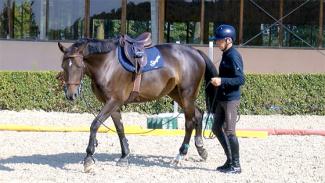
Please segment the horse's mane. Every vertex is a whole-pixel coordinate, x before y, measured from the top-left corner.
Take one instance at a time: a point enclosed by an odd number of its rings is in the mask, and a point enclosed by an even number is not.
[[[85,44],[87,45],[85,48],[85,53],[86,51],[87,55],[96,54],[107,53],[113,50],[113,46],[118,44],[118,38],[111,38],[106,40],[102,40],[86,38],[83,38],[78,40],[71,46],[73,47],[77,47],[77,48]]]

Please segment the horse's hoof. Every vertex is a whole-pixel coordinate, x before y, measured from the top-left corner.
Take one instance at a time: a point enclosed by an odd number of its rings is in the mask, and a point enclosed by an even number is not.
[[[181,161],[175,159],[175,160],[172,161],[170,165],[173,167],[179,167],[181,165]]]
[[[184,155],[182,155],[178,154],[175,159],[171,162],[171,166],[176,167],[182,166],[181,165],[181,163],[184,158]]]
[[[125,158],[121,158],[117,161],[116,165],[122,167],[127,167],[129,165],[128,160],[128,159],[126,156]]]
[[[190,159],[189,155],[186,155],[183,157],[184,161],[189,161]]]
[[[199,153],[199,154],[203,161],[206,161],[208,156],[208,154],[207,150],[203,148]]]
[[[95,164],[95,161],[92,159],[94,158],[88,157],[86,159],[85,157],[84,164],[84,172],[87,173],[93,172]]]

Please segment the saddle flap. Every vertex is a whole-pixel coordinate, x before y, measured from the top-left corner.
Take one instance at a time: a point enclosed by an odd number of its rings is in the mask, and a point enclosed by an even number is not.
[[[133,65],[134,66],[139,69],[145,65],[147,64],[147,57],[145,53],[145,49],[143,45],[137,43],[131,44],[128,42],[124,42],[124,45],[123,50],[127,58]],[[139,66],[140,68],[137,67]]]

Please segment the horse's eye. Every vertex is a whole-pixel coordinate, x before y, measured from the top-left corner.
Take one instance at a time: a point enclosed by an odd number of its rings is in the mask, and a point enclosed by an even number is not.
[[[63,61],[61,66],[63,69],[67,69],[69,66],[69,62],[67,61]]]

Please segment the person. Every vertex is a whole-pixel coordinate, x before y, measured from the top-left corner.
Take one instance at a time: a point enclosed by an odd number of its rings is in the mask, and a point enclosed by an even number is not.
[[[226,173],[241,173],[241,169],[239,157],[239,143],[235,132],[236,126],[237,112],[240,102],[240,86],[244,85],[245,81],[242,58],[240,54],[233,46],[236,36],[236,30],[230,25],[220,25],[215,31],[214,37],[211,39],[217,42],[216,43],[217,47],[223,52],[221,61],[219,67],[219,76],[211,78],[211,83],[218,88],[216,96],[216,110],[214,114],[214,122],[212,128],[212,130],[224,150],[227,159],[224,165],[217,167],[218,171]]]

